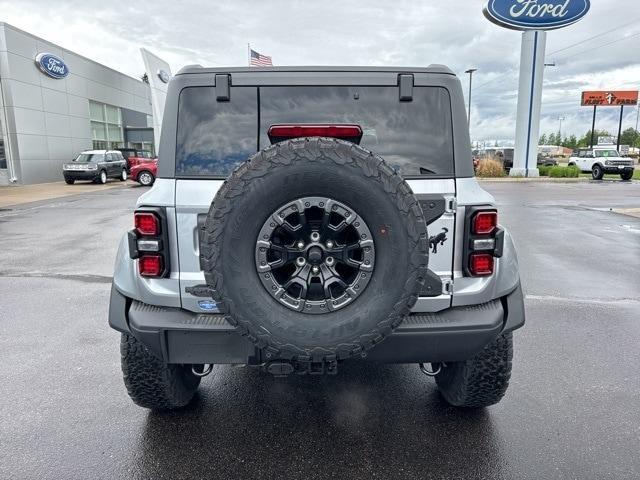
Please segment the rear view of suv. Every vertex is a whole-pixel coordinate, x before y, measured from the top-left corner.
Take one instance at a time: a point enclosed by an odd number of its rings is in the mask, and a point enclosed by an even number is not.
[[[459,80],[446,66],[434,65],[426,68],[310,68],[212,69],[188,66],[176,75],[169,84],[161,139],[158,177],[152,189],[140,197],[133,219],[134,228],[122,238],[116,261],[108,323],[121,333],[122,366],[127,390],[135,403],[153,409],[177,408],[190,403],[202,376],[211,372],[213,364],[242,364],[279,376],[294,374],[337,374],[342,363],[354,358],[387,363],[416,363],[426,375],[433,376],[445,400],[456,407],[484,407],[500,401],[507,388],[511,371],[513,331],[524,324],[524,309],[515,249],[509,233],[499,223],[494,199],[478,185],[474,176],[464,100]]]

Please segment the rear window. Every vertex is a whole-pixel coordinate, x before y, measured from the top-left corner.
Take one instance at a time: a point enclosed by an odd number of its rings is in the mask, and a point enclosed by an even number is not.
[[[217,102],[213,87],[189,87],[181,92],[179,106],[176,160],[176,175],[190,175],[226,176],[250,155],[270,144],[267,133],[270,126],[280,124],[357,124],[363,129],[360,145],[379,154],[394,168],[406,176],[430,175],[453,176],[454,170],[452,127],[450,98],[447,90],[440,87],[414,87],[412,102],[399,102],[397,87],[315,86],[259,87],[260,116],[258,121],[258,108],[257,87],[232,87],[230,102]]]

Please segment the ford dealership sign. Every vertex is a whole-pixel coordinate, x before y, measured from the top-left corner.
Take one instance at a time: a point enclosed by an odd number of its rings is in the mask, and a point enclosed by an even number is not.
[[[61,79],[67,76],[69,72],[69,69],[62,59],[50,53],[39,53],[35,59],[36,64],[41,71],[52,78]]]
[[[547,30],[560,28],[576,22],[586,15],[590,7],[590,0],[488,0],[483,9],[484,14],[490,21],[504,27],[519,30]]]

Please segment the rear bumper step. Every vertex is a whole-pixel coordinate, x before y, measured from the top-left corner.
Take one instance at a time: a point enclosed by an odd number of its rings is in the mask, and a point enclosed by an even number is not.
[[[503,299],[494,300],[485,304],[452,308],[434,313],[409,315],[404,321],[387,339],[367,353],[367,360],[388,363],[420,363],[465,360],[475,355],[502,332],[518,328],[524,324],[524,314],[522,292],[519,285],[513,292]],[[113,287],[111,299],[109,324],[117,330],[130,333],[143,343],[159,357],[170,363],[198,364],[202,363],[225,364],[263,364],[262,353],[251,342],[236,333],[234,328],[220,314],[200,314],[177,308],[159,307],[128,300]]]

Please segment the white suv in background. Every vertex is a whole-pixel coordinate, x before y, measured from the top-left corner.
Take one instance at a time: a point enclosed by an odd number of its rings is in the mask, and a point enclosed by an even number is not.
[[[611,146],[601,146],[590,149],[579,149],[569,158],[569,166],[576,166],[583,172],[591,172],[594,180],[601,180],[605,173],[610,174],[619,174],[623,180],[630,180],[634,172],[634,160],[630,158],[621,157],[618,151]]]

